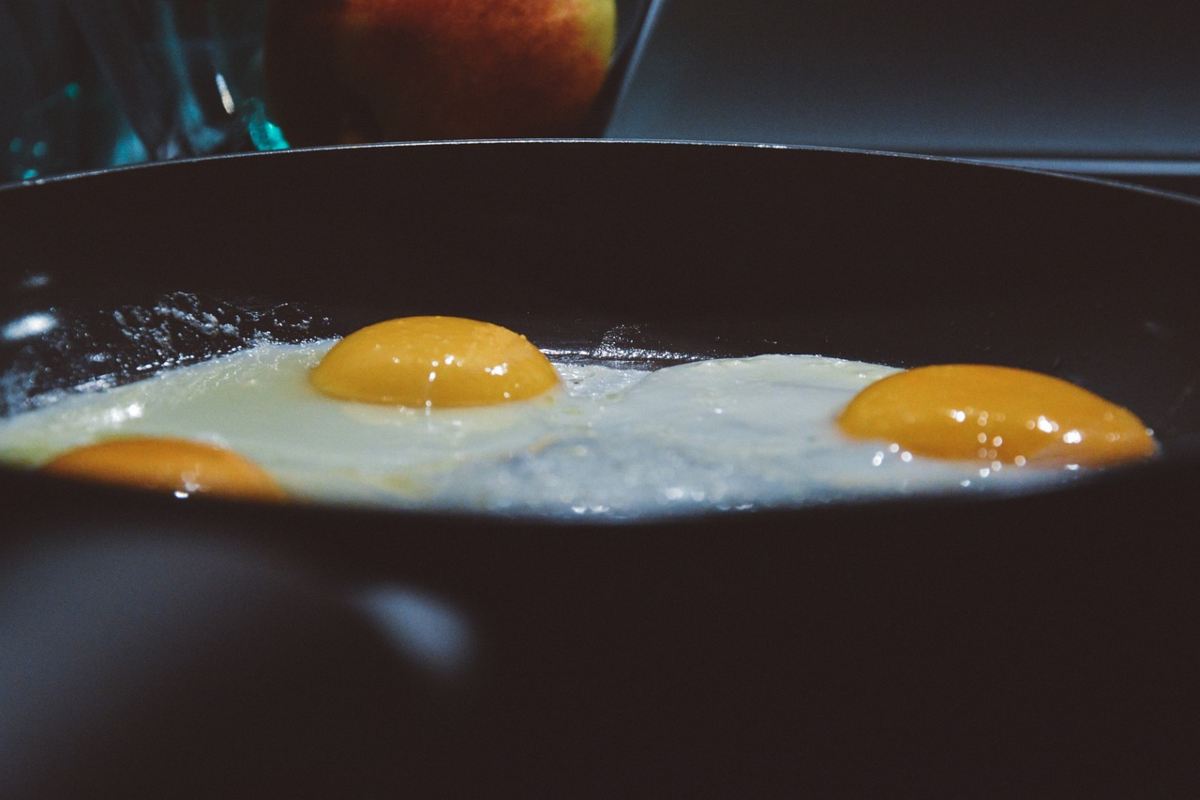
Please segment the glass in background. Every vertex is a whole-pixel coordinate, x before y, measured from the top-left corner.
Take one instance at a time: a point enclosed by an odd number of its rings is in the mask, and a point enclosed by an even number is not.
[[[0,181],[32,180],[42,176],[108,160],[101,143],[112,139],[110,116],[96,113],[96,82],[87,80],[86,49],[69,19],[64,4],[50,0],[46,2],[0,2]]]
[[[100,3],[89,0],[0,0],[0,182],[33,180],[56,174],[155,160],[289,147],[287,135],[270,115],[264,78],[264,34],[268,20],[264,0],[125,0]],[[549,135],[601,136],[622,90],[630,62],[645,36],[657,0],[616,0],[616,40],[607,76],[586,117],[568,131],[550,131]],[[282,7],[320,6],[322,0],[291,0]],[[315,94],[317,105],[335,101]],[[365,139],[372,141],[388,138],[378,133]],[[304,143],[336,144],[334,140]]]

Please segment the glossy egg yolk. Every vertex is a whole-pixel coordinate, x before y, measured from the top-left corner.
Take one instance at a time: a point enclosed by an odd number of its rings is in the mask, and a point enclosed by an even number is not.
[[[1144,424],[1131,412],[1071,383],[1047,375],[1005,367],[973,365],[929,366],[891,375],[866,387],[848,405],[837,420],[843,431],[857,438],[877,439],[895,443],[912,453],[949,459],[977,459],[1022,465],[1026,464],[1098,466],[1147,457],[1156,451],[1155,442]]]
[[[333,347],[310,373],[310,381],[316,389],[335,398],[371,403],[431,408],[491,405],[535,397],[558,385],[558,375],[544,355],[523,336],[495,324],[454,317],[425,316],[395,319],[368,326],[349,335]]]
[[[115,439],[73,449],[55,458],[43,467],[44,471],[58,475],[122,484],[147,489],[173,492],[181,496],[202,493],[232,497],[274,500],[284,499],[284,493],[264,470],[234,452],[212,445],[177,438],[131,437]]]

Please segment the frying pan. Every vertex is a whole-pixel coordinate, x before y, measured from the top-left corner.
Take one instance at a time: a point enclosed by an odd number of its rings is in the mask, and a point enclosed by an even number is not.
[[[4,258],[0,268],[5,412],[19,412],[37,393],[90,380],[127,381],[170,360],[179,363],[235,348],[246,331],[293,338],[340,333],[394,315],[434,313],[481,317],[522,331],[542,347],[622,361],[787,352],[828,354],[907,367],[948,361],[1021,365],[1067,378],[1136,411],[1159,435],[1162,457],[1049,491],[1014,497],[934,497],[615,523],[171,499],[3,469],[7,558],[41,542],[106,532],[170,540],[180,532],[282,558],[339,591],[398,584],[436,595],[465,619],[475,642],[468,667],[450,682],[444,724],[431,727],[419,763],[378,771],[378,790],[536,795],[861,793],[1047,795],[1196,788],[1194,703],[1200,514],[1200,323],[1190,287],[1200,247],[1200,207],[1179,198],[1104,183],[942,160],[850,151],[690,144],[555,141],[385,145],[218,158],[74,177],[0,192]],[[237,336],[171,325],[169,313],[140,320],[167,337],[140,341],[112,328],[112,309],[153,308],[167,302],[236,326]],[[375,757],[382,766],[407,760],[381,732]],[[97,348],[111,357],[101,364],[82,357]]]

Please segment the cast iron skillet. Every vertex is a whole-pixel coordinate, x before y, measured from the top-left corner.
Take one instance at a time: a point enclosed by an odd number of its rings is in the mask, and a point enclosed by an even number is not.
[[[80,177],[0,192],[2,323],[45,312],[63,321],[58,331],[4,343],[0,371],[46,363],[37,388],[51,388],[113,367],[80,365],[79,354],[102,345],[125,372],[162,352],[123,346],[99,320],[115,308],[168,296],[234,322],[289,335],[344,332],[369,321],[411,313],[459,314],[505,323],[543,345],[585,351],[604,344],[705,356],[808,351],[900,365],[966,361],[1017,365],[1066,377],[1137,411],[1159,434],[1162,458],[1053,492],[997,500],[927,499],[613,525],[173,500],[1,471],[9,557],[39,542],[83,535],[196,536],[282,557],[336,588],[398,583],[435,594],[469,621],[474,655],[420,735],[421,753],[394,748],[403,714],[373,732],[366,783],[376,789],[568,795],[852,792],[1059,795],[1127,788],[1153,794],[1191,780],[1197,715],[1188,698],[1195,678],[1200,467],[1200,326],[1190,285],[1200,247],[1200,208],[1179,199],[1092,182],[936,160],[842,151],[616,142],[514,142],[363,147],[205,160]],[[232,342],[175,328],[171,353],[218,353]],[[201,715],[186,722],[210,738],[223,734]],[[93,339],[61,339],[71,325],[83,325]]]

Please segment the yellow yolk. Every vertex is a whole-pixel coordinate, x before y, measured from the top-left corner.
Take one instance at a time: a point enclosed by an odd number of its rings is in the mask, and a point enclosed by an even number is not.
[[[309,375],[314,388],[336,398],[371,403],[433,408],[491,405],[539,396],[559,383],[557,373],[543,354],[522,335],[497,325],[462,318],[430,316],[394,319],[369,326],[350,334],[331,349]]]
[[[1050,376],[1012,368],[976,365],[929,366],[891,375],[867,387],[850,402],[837,420],[842,430],[854,437],[893,441],[912,453],[950,459],[979,459],[1004,463],[1095,466],[1148,457],[1156,451],[1156,444],[1143,422],[1130,412],[1068,382]]]
[[[141,488],[190,494],[201,493],[234,497],[273,500],[284,500],[284,494],[271,477],[259,467],[234,452],[215,446],[183,439],[147,437],[130,437],[111,440],[71,450],[55,458],[43,467],[44,471],[59,475],[128,485]]]

